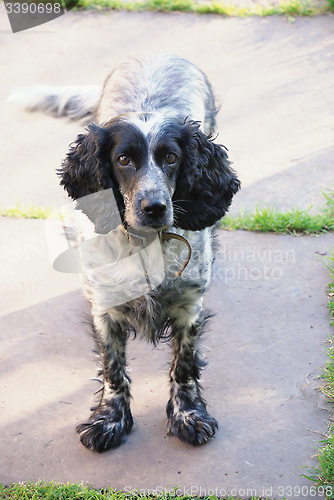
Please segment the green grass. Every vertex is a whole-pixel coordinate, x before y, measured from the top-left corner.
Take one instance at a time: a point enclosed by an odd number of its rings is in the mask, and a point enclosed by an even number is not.
[[[37,206],[32,204],[26,207],[18,202],[14,207],[5,208],[0,206],[0,216],[5,217],[21,218],[34,219],[45,219],[55,210],[51,207],[47,207]]]
[[[311,0],[282,0],[276,5],[270,4],[266,5],[240,6],[218,0],[214,0],[203,2],[197,2],[193,0],[137,0],[133,1],[119,0],[80,0],[75,8],[76,10],[89,9],[127,10],[128,11],[156,11],[169,12],[173,11],[190,12],[200,14],[215,14],[238,17],[278,15],[301,16],[312,16],[324,13],[334,9],[334,0],[327,0],[327,5],[317,5]]]
[[[334,189],[330,193],[324,193],[326,202],[320,212],[315,214],[310,213],[311,207],[307,210],[296,208],[286,211],[280,211],[272,207],[265,207],[257,205],[254,212],[241,211],[237,216],[227,215],[221,220],[221,229],[234,230],[241,229],[250,231],[267,232],[274,232],[292,234],[317,234],[334,230]]]
[[[235,230],[242,229],[250,231],[267,232],[273,232],[293,234],[301,233],[308,234],[318,234],[322,232],[334,230],[334,221],[329,219],[325,215],[319,214],[311,215],[308,210],[302,210],[298,208],[283,212],[277,210],[271,207],[256,206],[254,213],[240,212],[238,216],[232,216],[228,215],[222,220],[221,227],[225,229]]]
[[[78,485],[69,483],[64,485],[57,484],[53,482],[49,483],[40,481],[36,483],[29,482],[25,484],[23,483],[18,483],[12,484],[6,487],[0,484],[0,499],[21,500],[75,500],[124,500],[124,494],[115,493],[111,490],[104,492],[92,489],[88,486]]]

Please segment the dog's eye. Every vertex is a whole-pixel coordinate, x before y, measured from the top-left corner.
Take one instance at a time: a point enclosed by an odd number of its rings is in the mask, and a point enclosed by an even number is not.
[[[167,155],[166,153],[165,159],[168,164],[172,164],[176,163],[176,162],[178,158],[176,154],[174,153],[168,153]]]
[[[127,166],[130,162],[130,158],[128,156],[124,155],[120,155],[117,159],[117,161],[120,165],[125,166]]]

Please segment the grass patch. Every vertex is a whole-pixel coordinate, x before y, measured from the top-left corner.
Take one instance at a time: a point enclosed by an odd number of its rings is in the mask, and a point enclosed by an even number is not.
[[[327,499],[334,499],[334,425],[332,422],[328,436],[325,440],[319,442],[324,444],[324,448],[320,449],[318,454],[319,464],[319,468],[312,468],[309,474],[304,476],[314,482],[319,491],[324,493]],[[334,405],[334,335],[329,338],[330,346],[327,352],[328,357],[325,369],[323,375],[327,382],[323,391],[327,397],[331,405]],[[329,269],[331,281],[328,286],[329,307],[331,315],[331,324],[334,328],[334,248],[331,257],[326,259],[325,265]]]
[[[55,210],[51,207],[44,207],[31,204],[27,207],[24,206],[18,202],[14,207],[6,208],[0,207],[0,216],[5,217],[19,218],[34,219],[46,219]]]
[[[117,0],[79,0],[74,10],[91,9],[125,10],[128,11],[151,11],[170,12],[174,11],[189,12],[200,14],[217,14],[227,16],[239,17],[258,16],[264,17],[269,15],[312,16],[325,13],[330,10],[334,10],[334,0],[327,0],[327,5],[317,5],[311,0],[282,0],[276,5],[270,4],[266,5],[240,6],[217,0],[213,0],[209,2],[204,2],[193,0],[139,0],[135,1]]]
[[[280,211],[274,208],[257,205],[254,212],[240,211],[237,216],[227,215],[221,220],[221,229],[234,230],[241,229],[250,231],[267,232],[273,232],[289,234],[317,234],[334,230],[334,189],[330,193],[324,193],[326,201],[320,213],[314,214],[310,214],[311,207],[307,210],[297,208],[286,211]]]
[[[23,483],[17,483],[6,486],[0,485],[0,499],[21,500],[125,500],[126,496],[123,492],[115,492],[111,489],[105,490],[97,490],[93,489],[89,486],[84,486],[81,484],[74,484],[68,483],[64,485],[58,484],[54,482],[42,482],[40,481],[36,483],[29,482],[25,484]]]
[[[98,492],[92,492],[88,487],[84,487],[80,485],[73,485],[69,484],[65,485],[58,485],[54,483],[39,482],[35,484],[30,482],[26,484],[20,483],[12,484],[6,487],[0,485],[0,499],[23,500],[37,500],[44,499],[53,500],[60,499],[65,500],[70,499],[101,500],[107,497],[96,494]]]
[[[298,208],[283,212],[270,207],[256,206],[255,211],[251,213],[243,211],[239,212],[238,216],[226,215],[222,221],[221,228],[232,230],[242,229],[250,231],[267,232],[274,232],[290,234],[317,234],[334,230],[334,220],[329,218],[324,214],[317,214],[313,215],[309,213],[309,210],[303,210]]]

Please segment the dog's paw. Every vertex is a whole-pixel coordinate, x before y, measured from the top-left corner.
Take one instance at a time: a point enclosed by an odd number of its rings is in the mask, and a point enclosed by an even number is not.
[[[78,425],[77,430],[80,436],[81,443],[88,448],[100,453],[110,449],[118,447],[126,442],[128,433],[130,433],[134,423],[130,408],[122,417],[120,420],[113,419],[112,415],[106,413],[102,414],[94,413],[91,417],[89,422]]]
[[[201,410],[196,409],[192,409],[187,411],[180,411],[172,415],[168,419],[168,434],[171,435],[178,436],[180,440],[189,444],[196,446],[206,443],[208,439],[215,435],[215,432],[218,427],[217,421],[207,413],[205,409]]]

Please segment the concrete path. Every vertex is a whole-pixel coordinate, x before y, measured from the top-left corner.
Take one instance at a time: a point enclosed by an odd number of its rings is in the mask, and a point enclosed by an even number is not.
[[[87,417],[98,385],[94,382],[95,364],[87,326],[82,321],[89,307],[81,296],[76,276],[55,273],[49,261],[42,221],[0,219],[1,290],[0,317],[1,358],[0,371],[0,481],[4,483],[39,479],[90,483],[95,486],[143,490],[179,486],[179,494],[226,494],[313,499],[303,466],[318,465],[314,455],[330,418],[317,378],[325,361],[326,340],[331,333],[326,293],[329,274],[318,258],[334,245],[333,236],[299,237],[220,232],[221,251],[216,261],[212,286],[207,296],[207,305],[217,313],[201,346],[210,364],[202,377],[209,408],[221,426],[216,438],[203,448],[191,448],[166,435],[165,416],[169,346],[162,344],[157,349],[137,340],[130,343],[128,356],[133,382],[133,411],[137,424],[126,445],[100,456],[81,447],[74,426]],[[46,25],[13,35],[1,4],[0,9],[0,66],[5,69],[1,78],[1,114],[2,162],[0,168],[1,204],[29,203],[59,205],[64,199],[54,172],[82,125],[38,115],[16,113],[3,102],[10,91],[23,85],[80,83],[99,84],[113,66],[130,55],[146,52],[174,52],[197,63],[208,75],[222,105],[219,117],[219,140],[226,145],[244,186],[231,211],[262,200],[280,207],[322,205],[320,190],[333,183],[333,134],[334,24],[331,16],[287,22],[284,18],[238,19],[180,14],[70,13]]]

